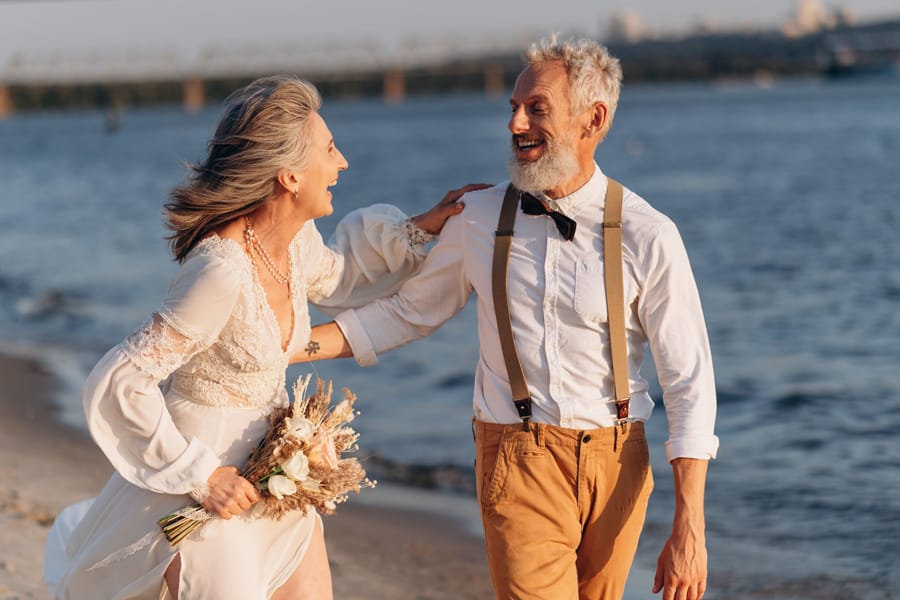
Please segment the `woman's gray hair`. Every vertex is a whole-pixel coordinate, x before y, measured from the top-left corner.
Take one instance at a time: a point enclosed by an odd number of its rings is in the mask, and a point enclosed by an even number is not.
[[[251,213],[272,197],[278,187],[277,178],[280,171],[287,169],[303,169],[306,165],[309,140],[307,133],[310,118],[321,107],[321,96],[313,85],[298,77],[282,75],[258,79],[233,93],[227,100],[226,109],[207,148],[207,157],[201,164],[189,165],[188,181],[171,192],[164,209],[167,227],[173,232],[168,238],[175,258],[180,263],[198,242],[211,232],[233,220]]]
[[[606,47],[592,40],[584,39],[559,41],[555,34],[551,38],[542,40],[532,45],[525,55],[525,60],[529,66],[539,65],[547,62],[562,61],[568,74],[571,93],[571,108],[574,114],[579,112],[598,102],[606,104],[609,114],[605,134],[611,124],[616,109],[621,88],[622,72],[619,60],[611,55]]]

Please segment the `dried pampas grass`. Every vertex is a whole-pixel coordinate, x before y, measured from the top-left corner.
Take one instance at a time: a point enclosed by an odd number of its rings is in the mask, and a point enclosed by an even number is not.
[[[326,515],[334,514],[337,505],[347,500],[349,492],[358,492],[365,487],[374,487],[375,482],[367,479],[364,470],[355,457],[342,458],[342,454],[357,450],[358,434],[348,425],[357,415],[353,408],[357,396],[344,387],[344,399],[331,408],[333,386],[317,378],[316,393],[308,396],[306,392],[311,376],[298,378],[293,387],[295,401],[291,406],[274,409],[270,416],[270,427],[242,471],[242,475],[260,489],[261,500],[254,509],[254,517],[279,520],[290,511],[314,509]],[[195,503],[159,520],[159,524],[171,544],[175,546],[213,516]],[[290,483],[280,479],[278,487],[293,491],[286,493],[268,489],[274,477],[288,478]]]

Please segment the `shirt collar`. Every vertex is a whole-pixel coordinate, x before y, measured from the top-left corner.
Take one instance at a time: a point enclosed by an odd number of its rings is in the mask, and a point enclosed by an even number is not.
[[[606,193],[607,179],[595,161],[593,175],[583,186],[566,196],[553,200],[542,194],[540,196],[547,201],[549,206],[572,218],[579,213],[587,206],[598,202],[602,203]]]

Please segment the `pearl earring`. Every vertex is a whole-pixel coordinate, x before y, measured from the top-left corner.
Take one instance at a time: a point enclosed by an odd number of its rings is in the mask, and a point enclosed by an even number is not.
[[[292,193],[293,199],[296,200],[299,198],[299,190],[294,190]]]

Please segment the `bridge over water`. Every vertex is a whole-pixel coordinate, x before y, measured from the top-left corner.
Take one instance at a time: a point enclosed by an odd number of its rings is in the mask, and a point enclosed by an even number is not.
[[[142,96],[170,100],[177,96],[187,109],[196,110],[210,98],[219,98],[250,79],[267,74],[294,73],[313,81],[326,93],[341,95],[365,95],[380,94],[390,101],[397,101],[420,87],[481,89],[488,93],[502,93],[522,66],[518,52],[496,48],[472,48],[449,42],[432,41],[426,44],[407,44],[389,51],[370,44],[298,46],[211,47],[195,54],[180,53],[174,50],[152,54],[134,52],[117,54],[55,54],[13,57],[5,66],[0,63],[0,116],[9,115],[20,105],[55,103],[61,94],[93,104],[130,104]]]
[[[141,53],[15,56],[0,68],[0,118],[24,107],[81,106],[117,107],[152,102],[179,102],[192,111],[212,99],[218,100],[256,76],[278,73],[296,73],[314,82],[326,96],[382,96],[391,102],[401,100],[408,94],[424,91],[482,90],[494,95],[510,88],[521,66],[521,52],[534,37],[524,35],[498,43],[467,44],[456,40],[433,39],[404,43],[389,49],[372,44],[320,44],[305,46],[211,47],[191,55],[175,50],[153,54]],[[611,51],[622,59],[626,81],[752,77],[759,72],[775,76],[844,75],[881,72],[900,73],[900,19],[825,31],[800,38],[788,38],[776,31],[704,34],[611,45]]]

